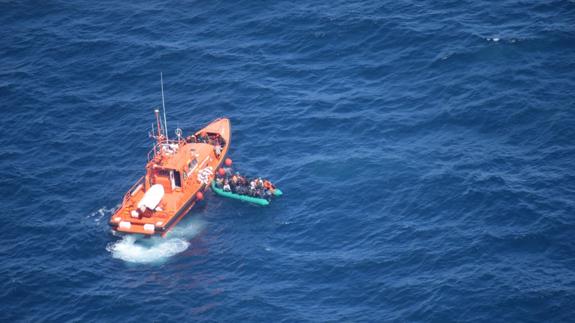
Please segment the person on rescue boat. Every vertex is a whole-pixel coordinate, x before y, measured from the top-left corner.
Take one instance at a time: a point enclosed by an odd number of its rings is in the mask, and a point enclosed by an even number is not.
[[[201,131],[196,137],[196,142],[201,143],[207,143],[209,139],[209,138],[206,132],[205,131]]]
[[[219,158],[221,154],[222,150],[222,147],[219,143],[214,146],[214,150],[216,157],[218,157]]]

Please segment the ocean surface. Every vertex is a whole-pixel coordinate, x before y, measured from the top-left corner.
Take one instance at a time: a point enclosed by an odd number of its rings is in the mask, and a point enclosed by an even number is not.
[[[571,1],[203,1],[0,1],[0,253],[0,322],[575,322],[575,2]],[[238,171],[269,178],[285,192],[267,208],[220,198],[209,192],[166,239],[119,238],[112,235],[106,223],[125,193],[144,172],[154,108],[161,105],[160,72],[163,76],[169,130],[195,131],[214,119],[225,115],[233,122],[230,155]]]

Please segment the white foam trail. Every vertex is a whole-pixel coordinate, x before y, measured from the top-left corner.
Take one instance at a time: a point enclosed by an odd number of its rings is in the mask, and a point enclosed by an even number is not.
[[[121,240],[108,244],[106,250],[110,252],[114,258],[133,263],[162,263],[171,257],[184,251],[189,247],[190,243],[187,241],[197,235],[201,231],[204,226],[204,222],[200,220],[192,220],[185,223],[181,223],[165,238],[158,237],[146,238],[139,236],[129,235],[122,238]]]
[[[112,255],[115,258],[134,263],[153,263],[162,262],[175,255],[186,250],[190,243],[181,239],[167,239],[158,243],[154,243],[150,246],[138,243],[138,240],[133,236],[125,236],[122,240],[108,245],[107,249]]]

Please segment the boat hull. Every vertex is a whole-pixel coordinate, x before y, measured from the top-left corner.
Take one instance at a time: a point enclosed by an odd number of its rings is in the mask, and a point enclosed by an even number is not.
[[[165,150],[166,146],[162,147],[146,165],[147,174],[136,183],[125,196],[122,205],[112,216],[109,223],[115,232],[129,234],[158,235],[164,236],[170,231],[186,216],[200,198],[198,192],[204,192],[212,181],[216,170],[221,166],[225,159],[231,142],[231,128],[229,120],[224,118],[216,120],[195,133],[196,137],[203,133],[212,136],[218,135],[226,142],[218,155],[216,151],[215,146],[208,142],[188,142],[180,140],[172,144],[178,148],[168,156],[155,156]],[[155,176],[168,170],[174,170],[179,176],[178,185],[174,188],[174,181],[171,177],[172,182],[163,184],[166,191],[158,208],[153,210],[141,211],[139,203],[149,189]],[[142,212],[137,218],[132,215]],[[192,164],[191,160],[196,160]]]

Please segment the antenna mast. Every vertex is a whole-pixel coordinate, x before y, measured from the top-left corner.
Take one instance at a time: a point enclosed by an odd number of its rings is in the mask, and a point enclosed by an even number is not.
[[[155,109],[154,111],[156,118],[158,130],[157,137],[158,143],[160,142],[162,135],[161,119],[159,115],[159,109]],[[153,123],[152,126],[153,128]]]
[[[161,89],[162,103],[164,118],[164,127],[166,139],[166,144],[168,141],[168,130],[166,116],[166,112],[164,99],[163,82],[163,76],[161,71]]]

